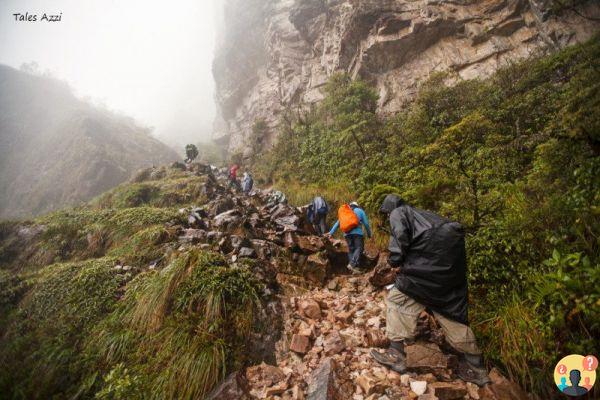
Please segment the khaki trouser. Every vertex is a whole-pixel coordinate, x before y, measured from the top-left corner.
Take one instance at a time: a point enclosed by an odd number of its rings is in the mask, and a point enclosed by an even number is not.
[[[417,302],[394,287],[390,291],[386,300],[387,315],[386,328],[388,338],[392,341],[399,341],[414,338],[419,314],[425,309],[425,306]],[[459,352],[477,355],[482,354],[477,345],[473,331],[466,325],[460,323],[447,318],[434,311],[433,313],[436,319],[442,328],[448,343]]]

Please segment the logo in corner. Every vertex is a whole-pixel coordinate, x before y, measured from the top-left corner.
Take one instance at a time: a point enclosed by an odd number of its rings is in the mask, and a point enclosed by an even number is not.
[[[561,392],[567,395],[575,397],[584,395],[592,389],[596,379],[596,370],[598,366],[598,360],[595,356],[591,355],[584,356],[576,354],[571,354],[561,359],[557,364],[554,371],[554,379],[555,383]]]

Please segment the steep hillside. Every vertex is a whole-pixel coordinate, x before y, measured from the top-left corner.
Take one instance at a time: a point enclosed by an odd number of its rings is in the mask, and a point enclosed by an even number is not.
[[[550,372],[561,354],[599,353],[600,321],[600,245],[600,74],[600,36],[547,56],[516,62],[484,80],[466,80],[447,86],[444,74],[435,74],[422,85],[414,101],[399,113],[387,117],[377,113],[377,90],[366,82],[341,74],[334,75],[325,87],[325,101],[281,126],[281,137],[274,149],[255,158],[255,178],[269,181],[297,204],[308,202],[317,192],[329,199],[358,199],[378,226],[376,214],[386,193],[397,193],[410,204],[460,222],[467,230],[467,242],[471,324],[484,344],[487,357],[504,366],[514,380],[547,400],[557,395]],[[386,247],[387,235],[380,229],[375,230],[375,242]]]
[[[397,112],[416,92],[418,85],[434,71],[451,71],[461,78],[487,77],[510,60],[520,59],[540,51],[555,50],[588,39],[599,27],[600,8],[596,1],[576,2],[579,6],[575,9],[558,10],[553,1],[501,0],[472,1],[342,0],[331,1],[315,0],[226,0],[225,27],[213,67],[217,87],[217,100],[220,114],[215,124],[215,138],[229,143],[230,150],[250,155],[256,150],[253,146],[253,126],[260,121],[266,122],[267,128],[260,133],[263,147],[273,142],[284,109],[298,103],[313,103],[324,99],[323,86],[334,72],[346,72],[353,78],[361,78],[374,86],[378,94],[378,112],[383,113]]]
[[[4,66],[0,66],[0,218],[34,215],[88,200],[128,179],[135,170],[144,166],[178,160],[177,154],[165,145],[150,136],[147,130],[137,126],[132,119],[99,109],[76,98],[66,84],[50,78],[32,75]]]
[[[339,400],[387,395],[392,400],[416,397],[417,387],[448,399],[527,400],[525,392],[495,371],[491,375],[493,383],[482,389],[456,378],[456,359],[443,345],[443,336],[423,312],[419,341],[406,350],[416,356],[409,360],[410,372],[402,375],[386,371],[367,356],[369,347],[386,347],[383,312],[384,282],[379,275],[348,277],[345,241],[314,236],[300,209],[290,205],[276,192],[257,189],[248,196],[228,190],[226,175],[212,175],[210,167],[195,163],[186,170],[180,163],[172,166],[144,170],[133,179],[79,208],[57,212],[29,221],[0,224],[0,366],[0,389],[3,399],[44,399],[53,398],[135,400],[141,399],[280,400],[318,399]],[[370,246],[364,263],[384,266],[388,257]]]

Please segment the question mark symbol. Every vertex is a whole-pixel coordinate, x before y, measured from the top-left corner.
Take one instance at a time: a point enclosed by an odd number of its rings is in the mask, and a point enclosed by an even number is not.
[[[587,371],[591,371],[595,370],[598,366],[598,360],[595,356],[591,355],[589,355],[583,358],[583,369]]]
[[[564,364],[560,364],[558,367],[558,372],[560,375],[564,375],[565,374],[567,369],[565,365]]]

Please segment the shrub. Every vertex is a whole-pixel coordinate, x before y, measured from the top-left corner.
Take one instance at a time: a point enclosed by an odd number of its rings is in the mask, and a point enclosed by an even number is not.
[[[376,96],[366,82],[335,74],[326,87],[323,103],[295,115],[288,110],[281,124],[280,140],[271,153],[261,159],[258,171],[269,173],[263,180],[272,180],[287,192],[293,204],[305,204],[313,193],[323,194],[329,201],[337,193],[345,193],[345,200],[361,192],[360,200],[372,215],[385,194],[395,191],[411,205],[439,213],[466,226],[470,289],[475,301],[472,315],[484,336],[482,347],[487,355],[524,386],[545,395],[541,370],[551,368],[556,354],[595,347],[590,338],[597,336],[596,270],[600,258],[598,201],[600,197],[598,127],[600,37],[545,57],[538,56],[504,67],[487,80],[462,80],[450,73],[434,74],[421,86],[415,100],[396,115],[381,117],[373,114]],[[384,246],[383,234],[376,234],[376,245]]]

